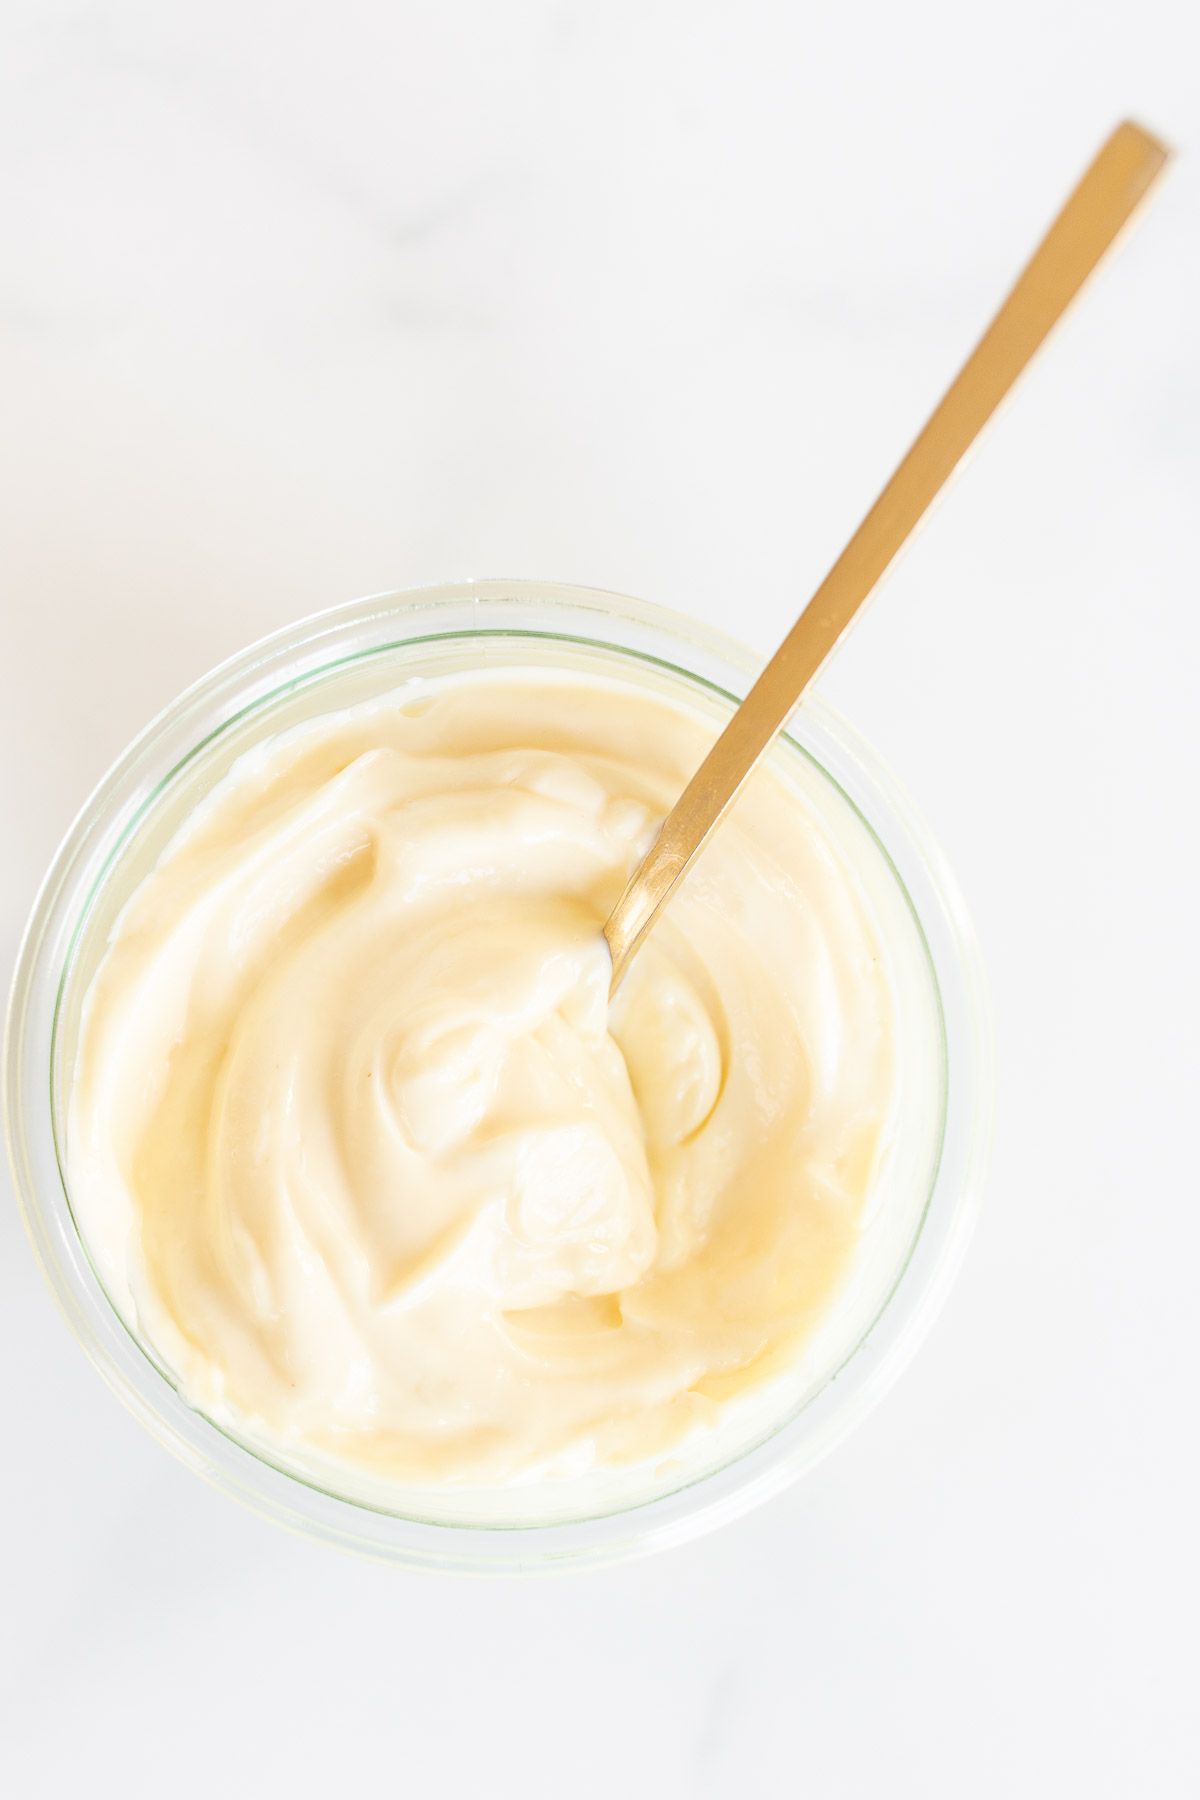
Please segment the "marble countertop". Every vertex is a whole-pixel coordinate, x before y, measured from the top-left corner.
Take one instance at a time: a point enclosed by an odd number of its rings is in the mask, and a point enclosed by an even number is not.
[[[211,1491],[149,1441],[95,1377],[50,1304],[7,1193],[0,1214],[0,1350],[9,1378],[2,1573],[0,1787],[12,1795],[380,1792],[696,1800],[722,1795],[1179,1796],[1196,1792],[1194,1699],[1197,976],[1197,514],[1200,413],[1200,28],[1190,0],[1016,0],[1001,13],[938,0],[836,7],[519,0],[439,4],[9,0],[0,29],[0,357],[4,654],[0,662],[0,947],[9,966],[37,881],[70,817],[114,754],[180,687],[248,640],[307,611],[369,591],[473,574],[521,574],[608,586],[673,605],[769,649],[837,551],[1105,130],[1131,111],[1183,150],[1161,196],[989,436],[824,684],[919,798],[969,897],[993,980],[999,1060],[998,1130],[988,1200],[965,1267],[936,1331],[888,1402],[800,1487],[712,1537],[638,1566],[526,1585],[405,1576],[292,1540]]]

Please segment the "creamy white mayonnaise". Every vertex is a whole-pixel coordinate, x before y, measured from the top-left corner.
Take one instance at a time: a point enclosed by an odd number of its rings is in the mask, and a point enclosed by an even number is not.
[[[813,808],[775,772],[760,771],[641,949],[612,1008],[602,921],[714,733],[712,724],[653,692],[569,674],[509,672],[447,680],[414,704],[405,695],[336,713],[277,737],[239,761],[178,833],[123,911],[87,995],[70,1106],[67,1172],[74,1205],[106,1280],[199,1409],[257,1435],[413,1484],[503,1483],[640,1462],[714,1425],[735,1398],[785,1365],[830,1303],[886,1146],[895,1097],[893,1002],[883,952],[851,860]]]

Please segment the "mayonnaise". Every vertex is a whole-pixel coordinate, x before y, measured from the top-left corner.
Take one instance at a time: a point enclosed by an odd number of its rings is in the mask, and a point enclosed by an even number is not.
[[[712,724],[651,691],[565,674],[507,672],[435,683],[417,704],[402,696],[336,713],[272,739],[235,765],[169,845],[122,913],[87,996],[71,1097],[67,1177],[76,1211],[106,1281],[199,1410],[269,1442],[338,1459],[406,1484],[501,1484],[658,1458],[788,1361],[831,1301],[886,1146],[895,1095],[893,1004],[883,954],[850,859],[816,811],[778,774],[761,770],[644,943],[612,1007],[602,921],[714,733]]]

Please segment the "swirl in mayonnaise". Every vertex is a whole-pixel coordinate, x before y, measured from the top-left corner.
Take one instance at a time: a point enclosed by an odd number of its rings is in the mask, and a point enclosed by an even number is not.
[[[125,906],[87,996],[71,1100],[67,1169],[73,1201],[102,1270],[196,1407],[220,1421],[409,1483],[500,1484],[657,1458],[783,1364],[831,1301],[886,1144],[895,1093],[892,997],[876,932],[849,859],[819,816],[778,772],[760,771],[647,940],[610,1009],[602,921],[713,734],[712,724],[657,693],[575,675],[509,672],[435,683],[416,705],[401,696],[332,714],[260,745],[213,789]]]

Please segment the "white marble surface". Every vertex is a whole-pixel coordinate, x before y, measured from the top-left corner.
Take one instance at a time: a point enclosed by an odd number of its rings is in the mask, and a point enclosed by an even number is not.
[[[43,1292],[11,1202],[0,1211],[0,1352],[7,1377],[0,1648],[0,1789],[9,1794],[555,1796],[1134,1796],[1195,1794],[1197,1064],[1197,492],[1200,485],[1200,176],[1185,154],[1157,205],[1002,420],[831,675],[827,687],[918,793],[970,896],[994,980],[1000,1064],[999,1126],[989,1204],[939,1329],[888,1403],[800,1489],[705,1542],[625,1570],[523,1586],[405,1577],[291,1540],[215,1495],[146,1439],[89,1370]],[[523,573],[609,585],[682,607],[769,648],[856,519],[1104,129],[1130,109],[1191,150],[1200,136],[1200,39],[1192,0],[1016,0],[1001,11],[945,0],[841,5],[342,0],[339,6],[10,0],[0,17],[0,338],[4,647],[0,668],[0,937],[8,962],[37,880],[75,806],[126,739],[184,683],[255,634],[355,593],[468,573]]]

